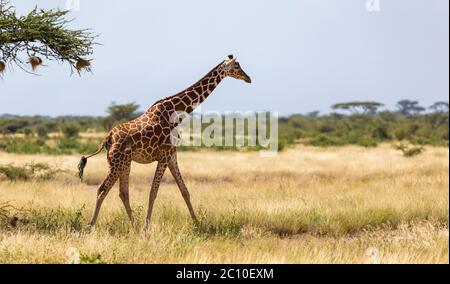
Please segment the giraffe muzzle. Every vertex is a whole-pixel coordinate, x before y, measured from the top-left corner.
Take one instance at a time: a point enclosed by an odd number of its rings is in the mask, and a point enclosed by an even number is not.
[[[250,77],[242,70],[240,71],[242,72],[241,75],[242,76],[244,81],[247,83],[251,83],[252,81]]]

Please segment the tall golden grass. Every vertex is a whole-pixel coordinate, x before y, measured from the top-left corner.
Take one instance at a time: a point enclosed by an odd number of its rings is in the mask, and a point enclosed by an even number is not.
[[[0,179],[0,202],[8,201],[16,207],[24,209],[16,225],[5,223],[0,228],[0,263],[59,263],[67,261],[66,250],[70,247],[77,247],[86,261],[96,260],[111,263],[374,263],[448,263],[449,175],[449,151],[445,148],[428,148],[419,156],[407,158],[387,144],[370,149],[358,147],[316,148],[302,146],[282,152],[272,158],[259,157],[258,153],[216,152],[201,151],[179,153],[180,166],[191,195],[194,207],[201,220],[199,225],[192,224],[186,206],[169,172],[165,176],[156,201],[152,226],[148,233],[132,231],[116,187],[111,191],[102,208],[98,225],[93,232],[85,229],[95,202],[96,188],[106,174],[107,166],[104,155],[90,159],[85,172],[85,183],[80,183],[74,175],[79,156],[55,156],[0,154],[0,164],[12,162],[18,165],[34,162],[43,162],[67,172],[50,181],[12,182]],[[155,165],[133,164],[130,188],[132,206],[141,226],[145,215],[151,181]]]

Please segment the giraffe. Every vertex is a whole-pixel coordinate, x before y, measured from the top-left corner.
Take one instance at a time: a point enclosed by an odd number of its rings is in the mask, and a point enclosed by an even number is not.
[[[135,119],[118,125],[110,130],[96,152],[88,156],[82,157],[78,166],[79,176],[82,181],[84,169],[87,163],[87,159],[98,154],[105,148],[107,152],[107,159],[109,166],[109,172],[97,190],[96,204],[89,227],[95,226],[102,203],[114,184],[119,180],[119,196],[122,201],[131,224],[136,230],[136,226],[129,200],[129,180],[131,161],[144,164],[157,162],[153,180],[150,191],[147,214],[144,229],[148,230],[151,220],[153,207],[164,172],[168,168],[173,176],[190,213],[193,222],[199,223],[190,200],[190,195],[180,172],[177,160],[177,152],[171,136],[172,130],[181,122],[182,118],[179,114],[189,114],[208,97],[221,81],[226,77],[230,77],[251,83],[251,79],[242,69],[234,56],[230,54],[227,59],[221,62],[196,83],[184,90],[174,95],[157,101],[144,113]]]

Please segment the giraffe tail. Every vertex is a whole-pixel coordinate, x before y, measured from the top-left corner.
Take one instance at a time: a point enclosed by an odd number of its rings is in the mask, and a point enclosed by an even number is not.
[[[108,138],[104,140],[96,152],[92,154],[85,157],[86,156],[82,156],[80,161],[78,165],[78,175],[81,181],[83,181],[83,179],[84,169],[87,163],[87,159],[95,155],[99,154],[102,150],[106,146]]]
[[[87,158],[84,156],[82,156],[80,161],[78,165],[78,175],[81,181],[83,181],[84,167],[86,166],[87,162]]]

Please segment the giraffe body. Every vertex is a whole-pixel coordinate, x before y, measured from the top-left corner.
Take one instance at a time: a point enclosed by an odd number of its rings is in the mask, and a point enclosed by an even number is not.
[[[145,228],[148,228],[151,220],[153,205],[156,198],[160,182],[165,171],[168,167],[177,184],[186,203],[192,219],[197,222],[195,214],[190,200],[190,196],[182,177],[178,165],[176,147],[172,141],[173,129],[181,122],[182,114],[190,113],[207,98],[219,83],[228,76],[251,83],[251,79],[241,68],[238,62],[230,55],[228,59],[220,63],[195,84],[183,91],[173,96],[157,101],[147,111],[137,118],[114,127],[108,134],[97,152],[87,157],[83,157],[79,165],[80,177],[83,177],[83,170],[88,158],[99,153],[103,148],[107,148],[107,158],[109,165],[109,172],[107,176],[99,187],[97,193],[96,205],[90,225],[95,225],[102,203],[113,185],[119,180],[119,194],[130,220],[134,226],[135,222],[129,201],[129,178],[131,162],[145,163],[158,162],[151,188]]]

